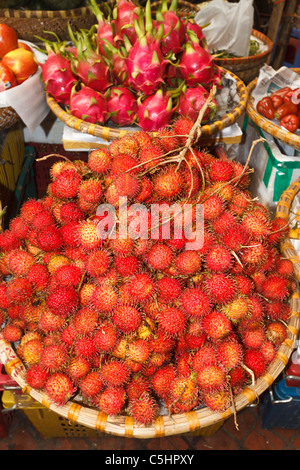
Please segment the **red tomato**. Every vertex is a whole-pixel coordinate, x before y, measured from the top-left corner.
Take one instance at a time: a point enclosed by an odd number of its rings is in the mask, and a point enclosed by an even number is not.
[[[5,65],[1,62],[0,63],[0,92],[7,90],[7,89],[12,88],[18,85],[16,78],[13,72]]]
[[[31,47],[27,44],[23,42],[19,41],[18,42],[18,48],[22,48],[27,50],[31,52],[32,52],[32,51]]]
[[[18,84],[21,84],[37,71],[38,66],[34,58],[33,52],[29,51],[22,48],[18,48],[13,50],[8,53],[3,57],[2,62],[11,69],[14,73],[16,77]]]
[[[6,53],[15,49],[18,47],[18,38],[16,30],[9,26],[3,23],[0,23],[0,59],[2,59]]]

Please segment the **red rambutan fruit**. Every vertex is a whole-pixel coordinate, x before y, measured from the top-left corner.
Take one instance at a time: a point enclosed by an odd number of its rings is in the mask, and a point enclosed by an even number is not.
[[[159,324],[162,329],[168,334],[172,336],[177,336],[184,332],[186,327],[187,321],[185,313],[181,309],[174,307],[166,307],[159,313]]]
[[[222,366],[226,371],[230,370],[240,365],[242,361],[243,357],[243,349],[240,343],[237,341],[225,338],[225,339],[220,341],[216,346],[216,353],[218,364]]]
[[[65,317],[52,312],[49,308],[45,307],[41,310],[39,319],[38,324],[39,329],[45,333],[46,334],[51,332],[60,330],[64,327],[65,323]]]
[[[212,246],[206,255],[205,262],[208,269],[215,272],[219,272],[228,271],[232,264],[232,257],[230,251],[224,246],[217,244]]]
[[[90,363],[86,358],[78,356],[74,356],[71,360],[69,364],[66,369],[66,371],[67,375],[71,378],[74,383],[78,384],[80,380],[84,378],[88,373],[91,369],[91,365]]]
[[[21,352],[22,358],[27,365],[31,365],[40,363],[40,362],[44,347],[43,343],[40,339],[36,338],[27,340],[25,344],[21,344]]]
[[[81,182],[78,188],[78,192],[77,194],[78,200],[82,200],[91,204],[99,204],[101,200],[103,192],[102,193],[102,188],[101,181],[96,179],[91,178],[91,179],[86,180],[82,181]]]
[[[212,302],[214,302],[222,304],[227,303],[233,300],[236,294],[236,286],[234,280],[234,278],[224,273],[213,273],[205,278],[205,289],[210,298]]]
[[[84,396],[89,398],[93,398],[99,394],[104,388],[104,383],[99,372],[100,371],[92,370],[86,374],[80,381],[78,385],[81,391]]]
[[[196,351],[192,361],[192,367],[194,371],[198,371],[199,370],[203,367],[207,365],[209,365],[216,364],[217,360],[216,351],[214,346],[210,344],[205,344],[202,346]]]
[[[123,173],[114,178],[113,180],[108,186],[105,192],[105,197],[108,203],[115,207],[119,207],[119,198],[126,197],[130,199],[135,197],[140,191],[141,187],[140,182],[137,176],[129,173]]]
[[[10,251],[19,247],[21,243],[21,240],[14,235],[10,230],[7,229],[0,233],[0,251],[5,252]]]
[[[230,212],[226,210],[218,217],[218,218],[212,221],[212,227],[215,233],[221,235],[229,228],[234,224],[238,222],[235,216]]]
[[[194,287],[196,288],[188,288],[184,290],[180,298],[181,305],[185,311],[189,316],[198,318],[203,316],[206,313],[211,310],[211,303],[209,298],[205,292],[200,288]]]
[[[203,402],[207,407],[216,412],[223,412],[230,407],[231,403],[231,398],[230,393],[226,390],[221,390],[219,391],[209,392],[203,393],[202,398]]]
[[[80,337],[76,337],[73,344],[74,344],[74,350],[75,354],[81,356],[90,360],[97,356],[98,355],[98,351],[95,345],[93,336],[91,336],[87,335],[87,336]]]
[[[268,221],[261,218],[255,216],[252,211],[245,213],[241,221],[241,225],[245,227],[246,230],[250,233],[251,237],[252,237],[257,240],[261,240],[268,236],[270,229],[270,227]]]
[[[271,341],[267,339],[263,342],[263,343],[261,347],[260,346],[260,351],[263,355],[265,359],[268,364],[272,361],[273,361],[276,355],[277,349],[277,345],[276,345]]]
[[[13,323],[7,323],[2,330],[2,334],[4,339],[9,342],[16,342],[20,340],[22,336],[22,329],[18,326]]]
[[[167,244],[163,243],[155,243],[150,249],[147,255],[147,261],[150,267],[156,270],[163,270],[169,267],[172,261],[173,257],[173,252],[171,248]]]
[[[52,344],[44,347],[43,352],[41,356],[40,364],[49,371],[52,372],[60,370],[65,367],[66,363],[68,359],[68,355],[67,350],[64,345],[58,344]]]
[[[149,344],[147,340],[142,338],[138,338],[129,343],[128,347],[127,352],[129,359],[139,363],[145,363],[149,358],[152,352]]]
[[[51,401],[60,406],[66,404],[68,400],[72,397],[76,390],[76,388],[73,383],[71,379],[64,374],[60,372],[56,372],[52,374],[47,380],[45,385],[45,389],[47,394]]]
[[[272,245],[276,245],[282,240],[286,237],[287,237],[290,229],[289,224],[287,220],[281,217],[277,217],[271,221],[271,225],[268,240]]]
[[[91,302],[93,306],[97,311],[104,312],[112,312],[116,306],[118,302],[118,295],[116,291],[113,286],[107,285],[100,285],[95,287],[91,298]]]
[[[198,395],[198,387],[197,383],[195,379],[191,377],[181,376],[177,376],[170,385],[169,394],[169,398],[168,402],[170,407],[170,404],[174,403],[176,408],[179,407],[182,412],[191,410],[191,404],[194,408]]]
[[[101,377],[104,382],[108,385],[115,386],[119,386],[123,385],[129,381],[130,375],[130,370],[127,365],[123,362],[117,359],[111,359],[102,365],[101,371]]]
[[[84,219],[84,213],[78,206],[74,201],[63,203],[60,209],[60,220],[62,224],[65,224],[71,222],[78,222]]]
[[[220,217],[220,216],[225,208],[224,202],[223,201],[220,196],[216,193],[210,195],[211,191],[209,187],[208,189],[204,191],[204,193],[200,202],[202,204],[204,221],[212,221]]]
[[[10,232],[15,238],[23,240],[26,238],[29,228],[25,221],[24,220],[21,216],[18,216],[10,220],[9,225]]]
[[[161,368],[156,371],[151,380],[152,387],[154,391],[158,397],[163,398],[168,394],[170,390],[170,386],[176,376],[176,370],[173,364],[169,364]]]
[[[232,163],[230,160],[215,160],[210,163],[210,164],[207,170],[209,179],[213,182],[217,182],[219,181],[223,182],[227,182],[231,180],[234,171]]]
[[[6,295],[9,303],[18,304],[23,304],[27,302],[31,298],[33,294],[33,290],[31,284],[24,278],[12,278],[7,284]]]
[[[38,390],[43,389],[45,386],[46,382],[50,375],[50,372],[48,371],[43,367],[39,364],[36,364],[32,365],[27,369],[25,378],[29,386]]]
[[[266,330],[266,338],[270,341],[276,346],[279,346],[287,337],[287,332],[286,328],[281,322],[277,321],[268,324]]]
[[[86,270],[89,275],[93,277],[96,277],[101,276],[106,273],[109,267],[111,261],[109,253],[106,250],[98,248],[89,253],[87,258],[86,265]]]
[[[126,393],[123,387],[109,386],[101,393],[96,403],[101,411],[107,415],[111,416],[112,415],[118,415],[121,413],[126,401]]]
[[[152,423],[158,415],[159,410],[158,405],[155,399],[147,392],[143,392],[140,397],[131,399],[129,403],[128,410],[129,414],[134,418],[134,420],[141,424],[148,425]]]
[[[46,265],[36,263],[31,266],[27,272],[26,277],[27,279],[31,284],[34,290],[38,292],[45,291],[45,290],[48,285],[49,280],[50,278],[50,274]]]
[[[254,377],[257,379],[259,377],[265,372],[267,363],[266,362],[265,358],[259,349],[247,349],[244,353],[244,364],[254,373]]]
[[[38,231],[36,235],[37,245],[39,248],[45,251],[49,252],[53,251],[58,250],[62,247],[63,240],[60,231],[57,227],[53,226],[49,226],[45,228]]]
[[[106,173],[110,170],[112,159],[111,155],[110,154],[109,149],[101,148],[94,150],[89,154],[88,161],[88,166],[94,173],[99,174],[101,175]]]
[[[180,295],[182,291],[182,286],[180,280],[166,276],[158,280],[157,279],[156,285],[158,294],[158,298],[160,301],[165,303],[172,302],[179,298]]]
[[[180,171],[177,171],[177,166],[171,164],[164,167],[154,176],[153,183],[153,192],[158,199],[171,201],[178,197],[181,192],[184,180]]]
[[[113,324],[121,331],[125,333],[131,333],[137,330],[141,323],[142,319],[142,315],[135,307],[128,305],[120,305],[113,311],[112,318]]]
[[[151,385],[148,379],[138,372],[137,374],[132,375],[132,376],[129,382],[126,386],[126,393],[129,400],[133,399],[134,398],[138,398],[144,392],[149,392],[150,390]]]
[[[31,266],[35,263],[35,258],[33,255],[22,249],[16,249],[11,251],[9,256],[7,260],[7,267],[12,274],[17,277],[26,275]]]
[[[207,391],[221,390],[225,388],[226,384],[226,372],[219,366],[215,364],[209,364],[211,365],[206,365],[197,371],[197,381],[200,391],[206,392]]]
[[[78,240],[79,246],[80,246],[85,250],[89,251],[94,249],[100,246],[102,242],[101,238],[100,238],[98,233],[97,226],[94,222],[93,222],[89,220],[85,221],[82,221],[78,229]]]
[[[233,391],[234,394],[239,393],[248,381],[249,377],[245,369],[242,365],[238,365],[238,366],[232,369],[228,372],[228,379],[231,387]]]
[[[250,236],[246,229],[238,223],[236,223],[227,228],[223,234],[221,234],[221,239],[224,244],[230,249],[236,252],[240,250],[242,246],[246,246],[249,240]]]
[[[115,256],[114,260],[116,268],[120,275],[124,277],[132,276],[132,275],[136,274],[139,269],[139,261],[137,257],[135,256],[123,256],[117,255],[119,256]]]
[[[174,121],[172,128],[173,127],[175,133],[178,137],[180,139],[180,143],[183,145],[185,144],[191,130],[194,124],[194,122],[189,117],[181,116]]]
[[[267,277],[264,281],[261,286],[260,293],[264,296],[271,300],[282,300],[289,296],[289,283],[287,279],[280,275],[275,274]]]
[[[77,287],[81,280],[82,275],[81,270],[79,267],[70,264],[70,265],[61,266],[56,269],[51,278],[51,285],[55,286],[73,287]]]
[[[98,324],[99,317],[99,313],[95,310],[88,307],[82,307],[75,313],[72,319],[73,325],[78,334],[83,336],[87,334],[92,333],[96,328]]]
[[[81,175],[77,172],[75,168],[71,169],[62,170],[52,183],[52,191],[53,195],[59,199],[66,199],[73,198],[77,195],[78,189],[82,179]]]
[[[113,350],[117,343],[117,334],[115,328],[111,323],[107,321],[103,321],[96,331],[94,338],[94,342],[97,349],[101,352],[110,352]]]
[[[78,296],[76,290],[71,287],[60,286],[62,287],[56,287],[53,291],[49,292],[46,300],[46,304],[53,313],[60,315],[65,316],[72,313],[77,307],[78,303]]]
[[[144,302],[150,300],[153,295],[155,291],[155,284],[153,280],[150,275],[145,272],[143,273],[139,273],[133,276],[129,282],[129,292],[133,299],[137,302]]]
[[[200,270],[202,261],[201,260],[201,256],[196,251],[192,250],[188,250],[181,252],[176,258],[175,265],[179,272],[184,275],[191,275],[195,274]]]
[[[236,323],[237,323],[248,316],[251,312],[251,305],[247,297],[245,296],[238,296],[235,298],[230,302],[222,306],[221,311],[228,317],[231,322]]]
[[[228,334],[232,331],[232,325],[230,321],[225,314],[217,310],[213,310],[208,313],[203,317],[202,321],[202,325],[204,330],[210,338],[214,340],[222,338]]]

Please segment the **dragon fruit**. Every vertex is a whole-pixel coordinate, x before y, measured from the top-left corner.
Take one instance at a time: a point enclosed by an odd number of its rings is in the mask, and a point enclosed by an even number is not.
[[[129,51],[127,59],[127,67],[130,85],[137,91],[139,91],[144,95],[152,95],[164,82],[163,77],[165,73],[166,65],[170,62],[164,58],[159,44],[163,34],[163,24],[160,25],[159,30],[155,30],[155,34],[153,34],[153,25],[151,15],[150,1],[148,0],[145,10],[145,23],[141,26],[136,19],[134,24],[138,35],[136,42]]]
[[[72,70],[70,60],[62,56],[61,54],[50,49],[48,52],[48,56],[45,62],[40,64],[42,72],[42,77],[46,87],[47,92],[59,103],[66,105],[69,105],[70,101],[70,94],[73,87],[76,83],[77,79]]]
[[[125,86],[112,86],[107,92],[105,96],[107,101],[107,108],[109,115],[111,121],[118,125],[129,125],[133,124],[136,118],[137,109],[138,109],[136,96]]]
[[[108,64],[109,62],[110,71],[113,83],[125,86],[129,86],[129,80],[127,66],[127,58],[128,54],[127,49],[125,45],[118,48],[115,47],[111,44],[105,41],[104,49],[105,57]]]
[[[202,27],[197,24],[194,19],[190,18],[188,18],[186,24],[186,38],[184,38],[188,41],[190,40],[189,36],[189,32],[191,32],[191,31],[195,34],[198,39],[200,45],[205,49],[207,49],[207,45],[205,37],[203,33],[203,31]]]
[[[182,47],[185,37],[186,30],[184,22],[182,22],[176,12],[177,8],[178,0],[173,0],[169,8],[168,8],[166,0],[163,0],[161,9],[156,12],[156,27],[160,22],[164,27],[164,34],[162,39],[161,48],[164,55],[168,55],[170,52],[176,54],[180,53],[182,51]]]
[[[90,6],[97,20],[97,35],[99,50],[100,54],[104,54],[103,46],[105,45],[105,40],[113,45],[115,44],[114,39],[114,33],[110,19],[110,17],[105,19],[103,14],[95,0],[90,0]]]
[[[113,11],[113,17],[112,24],[114,29],[115,35],[115,43],[118,43],[119,41],[123,42],[123,38],[124,34],[128,37],[132,45],[134,44],[137,38],[137,34],[135,29],[133,26],[135,21],[139,20],[139,15],[141,10],[140,7],[135,4],[130,0],[117,0],[116,4]]]
[[[209,95],[208,91],[201,85],[199,84],[195,87],[185,87],[179,98],[177,111],[180,115],[190,117],[194,122],[198,116],[201,109],[205,103]],[[203,116],[202,123],[208,122],[212,120],[217,110],[217,103],[215,99],[213,99]]]
[[[69,34],[76,47],[77,53],[72,59],[72,64],[74,72],[83,84],[99,92],[103,92],[112,84],[109,65],[105,62],[103,56],[99,54],[89,37],[87,33],[83,30],[75,36],[75,35],[69,26]]]
[[[107,104],[104,96],[100,93],[87,86],[83,86],[78,92],[75,88],[72,91],[70,99],[70,113],[76,117],[85,121],[92,123],[103,123],[107,121],[108,117]]]
[[[137,111],[138,122],[141,128],[145,131],[155,132],[162,127],[168,124],[171,120],[174,112],[173,101],[171,95],[167,92],[163,92],[163,89],[158,89],[155,94],[148,96],[143,100],[140,97],[138,100],[138,113]]]
[[[210,88],[216,72],[215,65],[213,61],[213,56],[205,49],[200,45],[199,41],[194,34],[190,33],[194,40],[185,43],[184,51],[182,54],[178,68],[183,78],[188,86],[194,86],[201,83],[205,88]]]

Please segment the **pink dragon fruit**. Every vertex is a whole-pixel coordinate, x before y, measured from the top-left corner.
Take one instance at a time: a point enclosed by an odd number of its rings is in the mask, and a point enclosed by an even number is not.
[[[73,73],[70,60],[64,57],[60,54],[49,49],[47,60],[43,63],[40,64],[42,72],[42,77],[47,91],[57,102],[68,106],[70,102],[70,94],[73,87],[76,83],[77,79]]]
[[[109,66],[104,60],[103,56],[99,54],[92,42],[85,31],[77,32],[76,38],[70,27],[69,28],[69,34],[76,47],[77,53],[72,59],[72,65],[74,72],[83,84],[99,92],[103,92],[112,84]]]
[[[107,108],[109,115],[111,121],[118,125],[132,125],[136,118],[137,109],[138,109],[136,96],[125,86],[112,86],[107,92],[105,96],[107,101]]]
[[[164,27],[164,33],[161,46],[161,49],[164,55],[171,53],[177,54],[181,52],[183,43],[185,39],[186,28],[184,23],[179,17],[176,12],[177,8],[178,0],[173,0],[169,8],[168,8],[166,0],[163,0],[161,8],[156,13],[156,18],[157,24],[161,23]]]
[[[99,50],[100,54],[104,54],[103,46],[105,45],[105,40],[114,45],[114,34],[111,23],[110,18],[105,19],[104,15],[100,9],[96,1],[94,0],[90,0],[90,6],[97,20],[97,35]]]
[[[205,49],[207,49],[207,45],[205,37],[203,33],[203,31],[202,27],[197,24],[194,19],[190,18],[189,17],[186,23],[186,40],[189,41],[190,39],[189,34],[192,30],[197,37],[201,46]]]
[[[152,95],[164,82],[163,78],[165,73],[166,65],[170,62],[164,58],[160,46],[160,41],[163,35],[163,24],[161,24],[158,30],[153,31],[153,25],[151,15],[150,1],[148,0],[145,10],[145,19],[143,27],[135,20],[135,26],[138,36],[136,41],[129,51],[127,59],[127,67],[130,85],[137,91],[139,91],[144,95]]]
[[[196,87],[185,87],[179,98],[177,111],[180,115],[190,117],[194,122],[198,118],[199,112],[205,103],[209,95],[208,91],[201,85],[198,84]],[[217,103],[215,99],[213,99],[203,116],[202,123],[206,123],[212,120],[217,110]]]
[[[128,53],[126,47],[122,46],[118,48],[115,47],[111,44],[106,41],[106,43],[104,46],[104,51],[106,60],[109,65],[113,84],[116,84],[129,86],[129,80],[127,66],[127,59]]]
[[[154,132],[166,125],[171,121],[174,111],[172,98],[168,92],[164,93],[162,89],[158,89],[156,93],[147,97],[143,101],[139,97],[138,102],[138,111],[137,113],[138,123],[143,130],[146,131]]]
[[[91,123],[103,123],[107,121],[108,117],[107,104],[104,96],[100,93],[84,85],[79,91],[73,90],[71,94],[70,101],[70,105],[69,109],[71,114],[78,118]]]
[[[113,17],[112,24],[114,28],[115,34],[115,44],[119,41],[123,42],[123,38],[124,34],[128,37],[132,45],[134,44],[137,38],[137,34],[135,28],[133,27],[135,20],[139,20],[140,7],[138,6],[130,0],[117,0],[116,4],[113,11]]]
[[[197,39],[186,43],[185,44],[185,48],[180,60],[178,67],[184,80],[185,80],[187,85],[194,86],[201,83],[205,88],[210,88],[215,76],[215,65],[213,61],[213,57],[207,50],[202,47]]]

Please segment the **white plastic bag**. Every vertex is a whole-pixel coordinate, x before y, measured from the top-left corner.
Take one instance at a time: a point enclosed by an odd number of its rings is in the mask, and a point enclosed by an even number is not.
[[[199,12],[195,15],[195,20],[200,27],[207,25],[203,30],[207,43],[208,48],[211,53],[221,50],[225,50],[229,53],[244,57],[249,55],[251,30],[252,32],[254,15],[253,0],[241,0],[237,3],[231,3],[224,0],[211,0],[208,4],[201,8]]]

